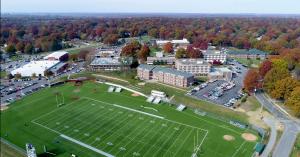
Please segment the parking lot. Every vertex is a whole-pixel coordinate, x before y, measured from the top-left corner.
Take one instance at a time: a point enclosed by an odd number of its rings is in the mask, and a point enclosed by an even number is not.
[[[84,62],[77,62],[79,63],[72,64],[63,72],[56,76],[53,76],[48,79],[44,77],[36,78],[23,78],[18,80],[12,79],[1,79],[0,93],[1,99],[1,105],[5,104],[10,103],[25,96],[44,88],[48,87],[51,81],[64,76],[71,74],[78,73],[83,70],[83,68]],[[3,70],[7,72],[8,73],[14,69],[18,68],[23,65],[29,62],[26,58],[21,59],[23,60],[16,61],[12,61],[2,64],[1,65],[1,70]]]
[[[217,80],[204,83],[196,87],[190,91],[189,91],[187,95],[189,95],[197,99],[208,101],[225,106],[226,107],[233,107],[235,102],[238,100],[244,95],[241,91],[241,90],[243,86],[243,81],[246,73],[248,69],[241,64],[235,61],[233,61],[229,63],[233,64],[231,65],[234,75],[233,79],[229,82],[224,80]]]

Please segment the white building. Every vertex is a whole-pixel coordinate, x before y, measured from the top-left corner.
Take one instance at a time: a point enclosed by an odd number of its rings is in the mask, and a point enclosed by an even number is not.
[[[215,61],[220,61],[222,63],[226,62],[227,56],[226,52],[223,50],[219,51],[221,50],[216,50],[214,46],[209,46],[208,49],[203,51],[204,60],[207,62],[212,63]]]
[[[31,77],[35,72],[36,76],[42,75],[40,76],[44,76],[44,72],[47,70],[51,69],[55,69],[54,67],[57,65],[59,65],[60,61],[56,60],[43,60],[39,61],[32,61],[27,64],[24,65],[19,68],[16,69],[12,71],[11,72],[12,75],[19,74],[21,74],[22,77]],[[57,70],[59,70],[58,68]]]
[[[181,47],[185,48],[191,43],[185,38],[181,39],[183,40],[158,40],[157,39],[156,44],[161,47],[165,45],[165,44],[169,42],[173,44],[174,47]]]
[[[66,51],[57,51],[55,52],[54,52],[44,57],[45,60],[55,60],[64,61],[68,60],[68,52]]]
[[[190,72],[191,73],[196,76],[205,76],[210,72],[211,68],[211,64],[210,64],[202,59],[177,59],[175,62],[175,68],[180,71]]]

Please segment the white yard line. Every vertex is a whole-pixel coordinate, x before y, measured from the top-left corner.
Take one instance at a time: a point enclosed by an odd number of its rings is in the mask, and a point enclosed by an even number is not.
[[[82,142],[67,136],[62,134],[61,136],[60,134],[61,137],[72,142],[84,147],[89,149],[93,151],[103,155],[107,157],[114,157],[114,156],[101,150],[86,144]]]
[[[170,150],[174,144],[178,141],[178,139],[181,139],[179,137],[180,137],[183,132],[184,132],[186,128],[184,127],[183,131],[180,133],[178,137],[178,138],[176,138],[176,139],[172,144],[167,150],[167,152],[169,152],[169,148]]]
[[[236,155],[246,142],[245,140],[240,146],[234,153],[232,156],[233,157],[237,156]]]
[[[178,150],[179,152],[181,148],[184,144],[193,131],[194,130],[191,130],[186,137],[182,143],[179,147],[178,149],[174,154],[176,155],[178,152]]]
[[[196,149],[195,154],[197,154],[197,153],[200,149],[203,143],[206,138],[206,137],[208,134],[208,132],[206,132],[206,133],[200,144]]]
[[[161,119],[164,119],[164,117],[159,116],[145,112],[137,110],[122,106],[116,104],[112,104],[105,102],[90,98],[86,97],[84,97],[84,98],[92,100],[99,102],[100,102],[110,105],[121,108],[132,111],[136,112],[150,116]]]
[[[36,118],[31,121],[36,121],[36,120],[51,114],[51,113],[55,112],[63,107],[67,106],[68,105],[72,104],[82,99],[77,99],[79,100],[76,100],[72,102],[61,107],[57,107],[57,108],[51,111]]]

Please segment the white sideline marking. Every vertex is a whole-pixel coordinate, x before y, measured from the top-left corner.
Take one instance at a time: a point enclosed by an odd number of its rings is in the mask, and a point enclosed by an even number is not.
[[[161,119],[165,119],[166,118],[156,115],[141,111],[137,110],[122,106],[116,104],[112,104],[104,102],[94,99],[86,97],[84,97],[84,98],[92,100],[103,103],[110,105],[112,105],[116,107],[122,108],[128,110],[136,112],[150,116]]]
[[[103,155],[107,157],[114,157],[114,156],[110,154],[96,148],[86,144],[82,142],[67,136],[63,134],[59,135],[63,138],[64,138],[70,141],[82,146],[98,153]]]

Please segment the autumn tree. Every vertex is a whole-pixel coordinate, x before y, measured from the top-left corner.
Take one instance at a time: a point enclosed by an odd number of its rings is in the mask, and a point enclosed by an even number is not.
[[[299,86],[297,87],[291,92],[290,96],[287,100],[285,104],[287,106],[294,112],[295,116],[300,117],[300,88]]]
[[[173,52],[174,51],[173,48],[173,44],[171,42],[167,42],[163,47],[164,52],[169,53]]]
[[[146,45],[143,45],[141,48],[140,52],[139,50],[137,56],[139,57],[137,58],[143,62],[146,61],[148,56],[149,56],[150,52],[150,48]]]
[[[21,74],[20,73],[16,73],[14,76],[15,80],[16,78],[17,80],[22,78]]]
[[[78,59],[85,60],[86,60],[87,56],[88,55],[90,51],[88,50],[81,50],[78,54]]]
[[[289,77],[279,80],[275,83],[275,87],[273,91],[271,92],[271,96],[276,99],[282,99],[287,100],[289,97],[291,93],[295,87],[300,86],[300,83],[296,80],[291,77]]]
[[[269,70],[266,74],[264,78],[263,84],[263,88],[269,93],[270,93],[274,90],[275,86],[275,83],[279,80],[283,79],[290,76],[289,71],[287,69],[278,67],[276,67],[272,68],[270,71]]]
[[[16,45],[16,50],[22,52],[24,52],[24,48],[25,46],[23,42],[18,42]]]
[[[190,58],[203,58],[203,55],[199,49],[195,49],[192,45],[190,45],[188,46],[186,52],[187,50],[187,57]]]
[[[253,92],[254,90],[255,89],[259,87],[259,75],[258,71],[254,69],[249,69],[247,73],[244,80],[244,87],[247,92]]]
[[[270,69],[271,71],[272,66],[272,62],[268,60],[266,60],[262,62],[259,67],[259,73],[263,78]]]
[[[122,56],[128,56],[133,57],[137,56],[138,51],[141,49],[141,44],[137,41],[133,40],[135,41],[133,41],[122,48],[121,53]]]
[[[180,48],[176,51],[175,58],[180,59],[181,58],[185,58],[187,53],[185,49],[184,48]]]

